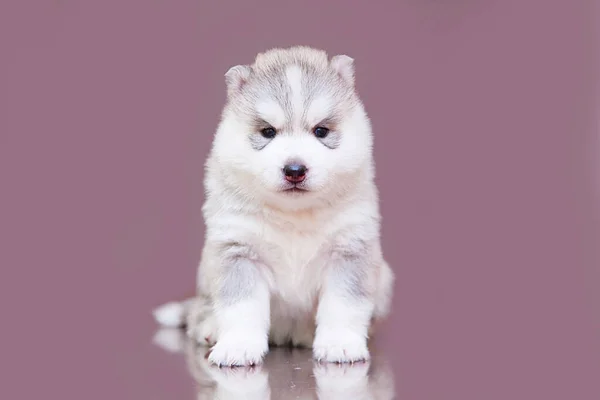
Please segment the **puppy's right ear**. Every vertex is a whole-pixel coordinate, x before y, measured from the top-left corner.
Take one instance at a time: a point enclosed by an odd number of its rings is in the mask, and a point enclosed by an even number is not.
[[[237,65],[230,68],[225,74],[225,78],[227,89],[228,95],[230,96],[240,91],[240,90],[247,81],[250,75],[251,71],[251,67],[247,65]]]
[[[354,85],[354,72],[355,68],[354,63],[354,59],[347,55],[340,54],[333,57],[330,62],[331,65],[338,74],[350,85]]]

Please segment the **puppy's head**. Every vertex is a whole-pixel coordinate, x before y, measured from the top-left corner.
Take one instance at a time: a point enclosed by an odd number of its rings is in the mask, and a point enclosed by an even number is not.
[[[258,55],[253,65],[237,65],[226,72],[227,101],[213,147],[218,166],[229,183],[241,193],[281,208],[293,209],[308,208],[331,203],[353,189],[361,179],[370,176],[372,144],[370,123],[354,88],[354,61],[343,54],[328,59],[326,52],[305,47],[294,47],[286,49],[273,49]]]

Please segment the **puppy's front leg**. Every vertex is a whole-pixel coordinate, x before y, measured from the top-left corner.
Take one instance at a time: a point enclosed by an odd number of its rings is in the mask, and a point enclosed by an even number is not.
[[[219,272],[219,280],[217,292],[214,297],[214,311],[219,333],[218,339],[209,356],[209,362],[221,366],[246,366],[260,363],[268,350],[268,336],[270,321],[270,298],[268,286],[264,278],[259,271],[256,258],[252,256],[252,252],[244,246],[232,245],[224,251]]]
[[[316,319],[317,325],[313,351],[314,358],[319,361],[344,363],[368,360],[369,356],[367,345],[368,331],[374,307],[369,288],[370,275],[368,259],[365,254],[359,254],[344,252],[333,256],[331,263],[326,271],[325,280],[319,302]]]

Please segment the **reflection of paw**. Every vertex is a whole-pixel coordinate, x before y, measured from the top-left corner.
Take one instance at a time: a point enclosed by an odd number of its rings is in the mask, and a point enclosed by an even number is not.
[[[261,365],[250,367],[220,368],[213,366],[209,369],[211,378],[217,383],[220,392],[241,393],[245,393],[261,392],[267,390],[269,386],[268,379],[268,374],[262,370]]]
[[[212,347],[209,357],[209,361],[213,364],[220,366],[247,366],[259,364],[268,350],[268,341],[266,335],[244,332],[229,332],[221,336],[214,347]]]
[[[359,362],[351,364],[347,363],[342,364],[326,363],[315,363],[313,368],[314,374],[317,379],[329,380],[346,379],[344,380],[355,381],[367,377],[370,366],[370,362]]]
[[[369,360],[369,353],[366,338],[351,331],[338,329],[325,329],[319,330],[313,345],[313,356],[315,360],[324,362],[351,363]]]
[[[368,374],[370,366],[370,362],[360,362],[352,364],[334,364],[330,363],[322,364],[315,364],[313,371],[318,389],[323,393],[331,393],[336,392],[341,393],[350,390],[368,390]]]
[[[210,352],[209,346],[199,346],[192,340],[188,338],[188,342],[192,343],[188,357],[188,366],[192,375],[198,384],[198,393],[197,400],[209,400],[213,399],[230,400],[238,400],[242,398],[256,400],[264,400],[270,398],[270,392],[268,372],[262,369],[262,365],[258,365],[251,367],[243,367],[221,368],[214,365],[210,364],[208,359]]]

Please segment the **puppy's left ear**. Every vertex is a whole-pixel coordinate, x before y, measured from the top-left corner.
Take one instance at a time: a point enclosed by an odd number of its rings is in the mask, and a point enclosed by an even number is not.
[[[354,63],[354,59],[346,55],[337,55],[332,57],[330,64],[337,73],[350,85],[354,85],[354,74],[355,70]]]
[[[247,65],[237,65],[230,68],[225,74],[225,80],[227,88],[228,95],[230,96],[240,91],[243,86],[247,81],[250,75],[251,71],[251,67]]]

